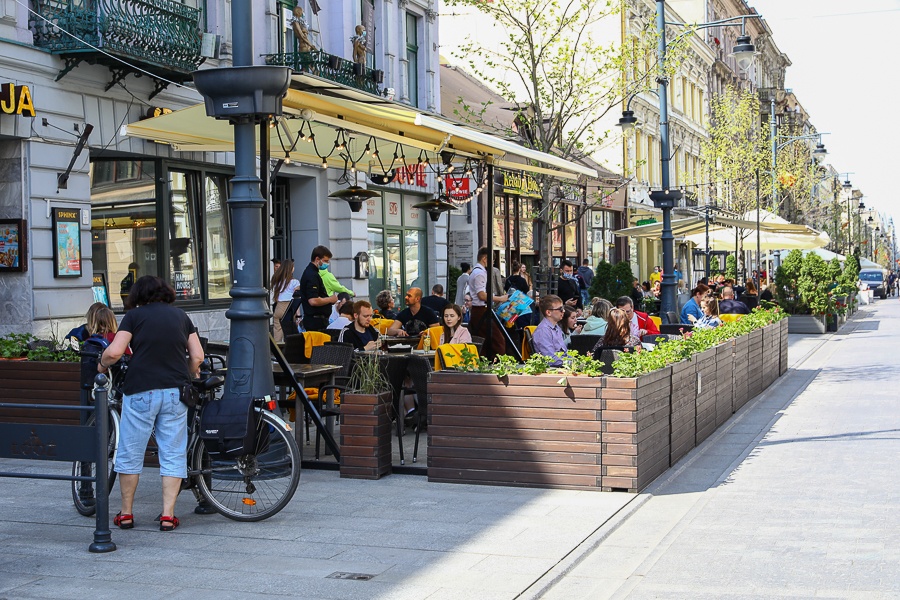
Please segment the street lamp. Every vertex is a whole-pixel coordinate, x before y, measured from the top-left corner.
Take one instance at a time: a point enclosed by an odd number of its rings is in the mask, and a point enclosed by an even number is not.
[[[663,224],[661,236],[663,258],[663,273],[661,285],[661,299],[660,316],[664,323],[668,323],[668,314],[676,312],[676,298],[677,284],[674,273],[674,238],[671,225],[671,211],[683,194],[678,190],[670,188],[670,160],[669,127],[667,93],[668,80],[665,74],[666,42],[666,25],[688,27],[685,23],[665,21],[665,0],[656,0],[656,21],[658,40],[658,96],[660,104],[660,141],[661,189],[650,191],[650,197],[656,207],[663,211]],[[747,69],[755,54],[755,47],[745,29],[746,18],[762,18],[757,15],[742,15],[707,23],[690,26],[695,30],[704,29],[717,26],[741,26],[741,34],[737,39],[732,54],[741,69]],[[630,99],[619,123],[625,130],[634,127],[637,121],[630,109]]]
[[[777,157],[778,151],[797,141],[810,140],[818,140],[815,149],[811,151],[812,156],[817,162],[821,162],[827,155],[827,150],[822,142],[822,136],[829,134],[825,132],[794,136],[778,136],[777,131],[778,126],[775,114],[775,107],[776,103],[774,94],[772,94],[770,100],[770,134],[772,142],[771,150],[772,168],[772,207],[776,214],[778,213],[777,188]],[[849,184],[849,180],[845,182],[845,189]],[[784,140],[780,143],[779,144],[779,140]]]

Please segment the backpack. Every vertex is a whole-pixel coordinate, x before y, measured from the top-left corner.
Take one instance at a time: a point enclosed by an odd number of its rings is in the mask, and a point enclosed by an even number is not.
[[[258,415],[255,410],[253,398],[248,396],[236,397],[238,398],[221,399],[208,402],[203,406],[200,421],[200,436],[211,458],[216,459],[235,458],[249,454],[255,454],[259,448],[264,448],[267,444],[262,440],[257,444]],[[264,428],[264,434],[268,437],[268,430]]]
[[[81,350],[81,374],[80,381],[81,389],[88,390],[92,389],[94,385],[94,379],[98,373],[98,365],[101,355],[110,344],[103,336],[95,334],[90,336],[82,343]]]

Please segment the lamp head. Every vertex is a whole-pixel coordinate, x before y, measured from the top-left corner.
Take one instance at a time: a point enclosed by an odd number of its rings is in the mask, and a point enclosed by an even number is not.
[[[858,209],[859,211],[865,210],[866,207],[864,202],[862,200],[859,202]]]
[[[417,203],[412,206],[413,208],[424,209],[429,215],[430,220],[434,223],[438,221],[442,213],[451,211],[456,209],[456,205],[448,201],[447,197],[443,195],[440,195],[433,199]]]
[[[867,217],[867,222],[869,223],[873,223],[874,221],[873,217],[870,214],[868,218]]]
[[[637,122],[637,118],[634,116],[634,112],[630,110],[626,110],[622,112],[622,116],[619,120],[617,126],[621,127],[623,131],[626,131],[632,129],[636,126]]]
[[[812,153],[813,157],[817,162],[821,162],[827,155],[827,150],[823,143],[819,142],[816,146]]]
[[[737,38],[735,46],[733,48],[732,55],[741,69],[747,69],[754,59],[756,52],[754,44],[753,44],[749,35],[742,35]]]
[[[852,189],[852,185],[849,179],[846,179],[843,183],[842,185],[843,189],[848,190]]]
[[[360,212],[365,201],[371,198],[380,196],[381,195],[377,192],[354,185],[344,189],[338,190],[329,195],[330,198],[341,199],[346,201],[349,205],[352,212]]]

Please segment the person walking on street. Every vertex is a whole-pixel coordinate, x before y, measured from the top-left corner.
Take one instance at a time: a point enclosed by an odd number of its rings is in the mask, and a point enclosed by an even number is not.
[[[128,309],[113,340],[100,357],[97,371],[104,373],[119,360],[130,346],[132,354],[124,387],[120,435],[115,465],[118,474],[122,501],[121,509],[114,519],[114,524],[123,530],[134,528],[133,504],[151,431],[155,431],[162,482],[162,510],[158,525],[161,531],[173,531],[180,523],[173,513],[183,479],[187,477],[187,421],[188,407],[180,401],[180,389],[198,376],[204,354],[196,329],[186,313],[173,305],[176,298],[174,289],[161,278],[147,275],[138,279],[131,288],[126,305]]]
[[[588,305],[590,300],[589,289],[591,286],[594,275],[594,271],[590,268],[588,259],[584,259],[581,266],[577,269],[577,273],[584,282],[585,286],[582,290],[582,301],[584,306]]]
[[[320,270],[327,270],[332,254],[326,246],[320,245],[314,248],[311,253],[311,261],[304,270],[300,280],[300,290],[302,295],[303,319],[303,327],[308,331],[323,331],[327,329],[332,310],[331,306],[339,300],[337,294],[328,295],[326,291],[320,275]]]
[[[561,264],[560,275],[558,282],[558,286],[557,295],[562,299],[564,304],[576,309],[581,310],[583,305],[579,283],[575,275],[573,265],[570,260],[563,260]]]

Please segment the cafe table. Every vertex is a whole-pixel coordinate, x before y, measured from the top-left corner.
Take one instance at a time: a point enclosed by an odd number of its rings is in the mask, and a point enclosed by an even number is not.
[[[300,388],[313,387],[319,387],[323,385],[334,385],[336,374],[341,370],[343,366],[333,365],[305,364],[290,364]],[[291,384],[290,379],[284,372],[279,364],[273,362],[273,374],[276,385],[281,386],[282,401],[286,399],[287,389]],[[297,394],[295,400],[295,436],[298,446],[302,445],[303,429],[300,425],[300,417],[304,410],[300,394]],[[334,428],[334,417],[330,416],[325,419],[325,427],[333,440]],[[326,396],[326,407],[334,409],[334,394],[329,392]]]

